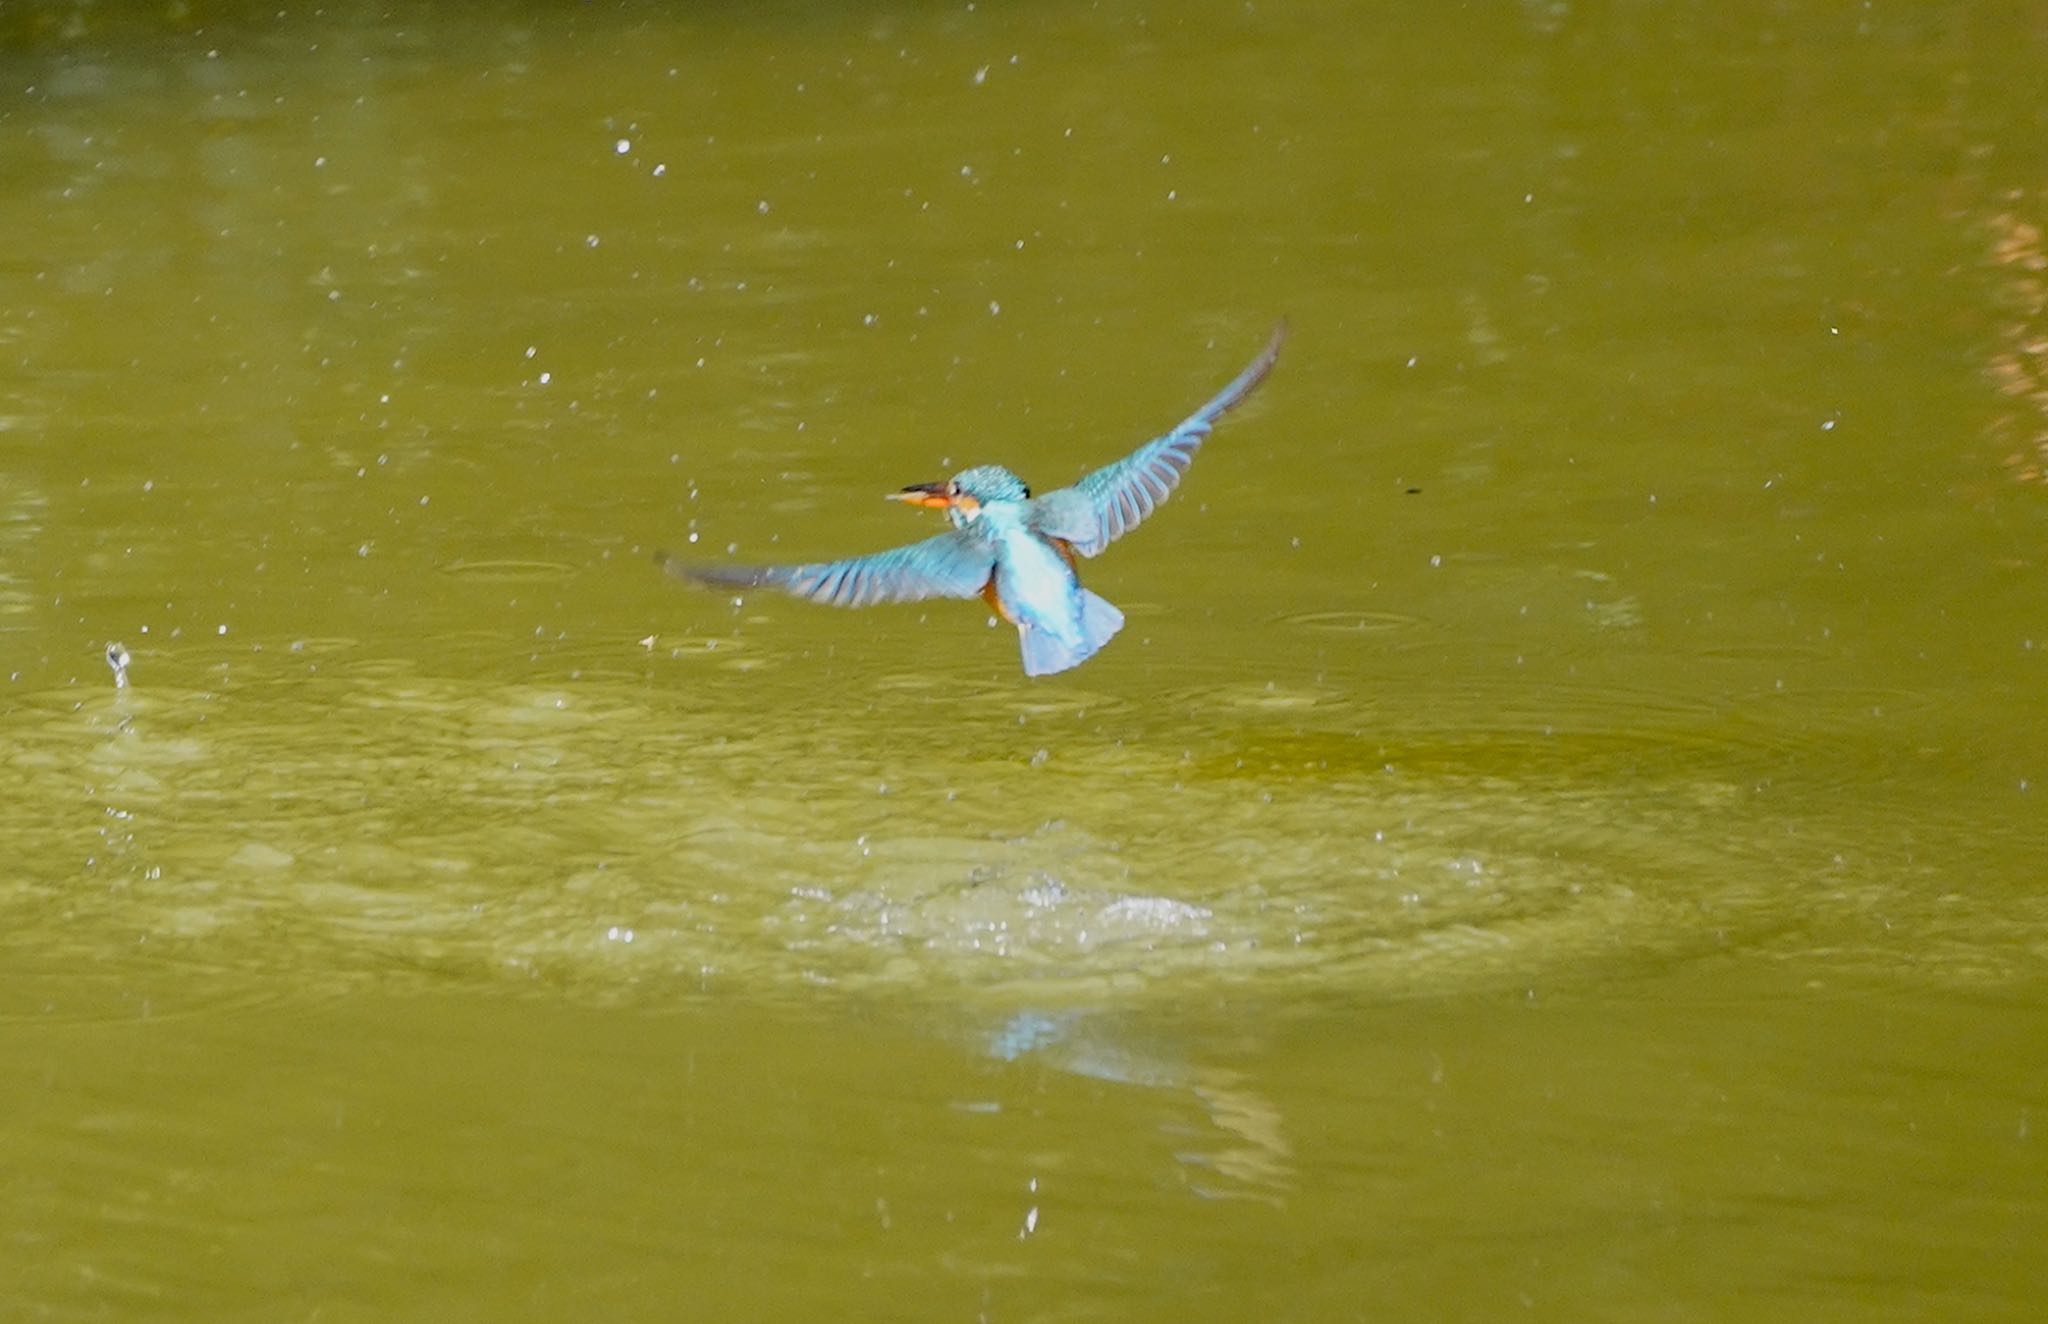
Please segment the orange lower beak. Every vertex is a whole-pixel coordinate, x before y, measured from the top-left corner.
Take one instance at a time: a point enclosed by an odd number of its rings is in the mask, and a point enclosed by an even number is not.
[[[927,508],[945,509],[953,505],[953,499],[945,493],[946,483],[929,483],[906,487],[899,492],[887,494],[888,498]]]

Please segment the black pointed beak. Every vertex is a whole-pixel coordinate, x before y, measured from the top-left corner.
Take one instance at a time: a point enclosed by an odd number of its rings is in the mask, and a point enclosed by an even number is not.
[[[947,493],[948,483],[941,481],[907,486],[896,493],[888,494],[888,499],[897,500],[919,506],[935,508],[947,508],[953,504],[953,498]]]

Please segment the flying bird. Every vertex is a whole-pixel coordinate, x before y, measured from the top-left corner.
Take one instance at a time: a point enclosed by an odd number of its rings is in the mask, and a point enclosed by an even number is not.
[[[1072,485],[1035,498],[1019,476],[996,464],[971,467],[948,480],[907,486],[889,498],[944,511],[953,527],[944,533],[907,546],[831,562],[766,566],[687,563],[662,550],[654,559],[675,576],[720,588],[771,587],[820,604],[849,607],[937,598],[982,598],[1019,632],[1024,672],[1032,676],[1063,672],[1090,658],[1118,632],[1125,620],[1118,608],[1079,584],[1076,557],[1094,557],[1149,516],[1170,495],[1219,418],[1247,397],[1273,368],[1288,328],[1283,320],[1259,355],[1216,395],[1175,428]]]

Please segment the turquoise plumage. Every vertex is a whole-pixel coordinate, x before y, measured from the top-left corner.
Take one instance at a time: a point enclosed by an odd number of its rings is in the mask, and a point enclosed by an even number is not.
[[[1034,499],[1025,483],[1008,469],[991,465],[969,468],[948,481],[915,485],[891,495],[896,499],[945,510],[953,527],[944,533],[904,547],[830,562],[788,565],[691,564],[659,551],[656,560],[679,577],[722,588],[771,587],[820,604],[853,607],[936,598],[982,598],[1019,629],[1024,671],[1033,676],[1065,671],[1088,659],[1116,634],[1125,619],[1117,608],[1079,584],[1074,558],[1094,556],[1142,522],[1166,500],[1221,416],[1242,401],[1270,373],[1286,334],[1283,321],[1260,354],[1220,392],[1172,430],[1067,487]]]

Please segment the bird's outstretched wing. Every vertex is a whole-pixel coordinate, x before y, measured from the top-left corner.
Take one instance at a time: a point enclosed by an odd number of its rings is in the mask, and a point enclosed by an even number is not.
[[[974,598],[989,581],[995,566],[994,548],[963,530],[952,530],[917,543],[869,555],[824,563],[775,566],[685,562],[662,550],[654,558],[671,574],[710,586],[731,588],[772,587],[800,598],[827,605],[850,607],[942,597]]]
[[[1066,542],[1080,555],[1093,557],[1149,516],[1175,487],[1219,417],[1242,401],[1271,372],[1287,332],[1287,322],[1280,322],[1262,352],[1219,393],[1171,431],[1143,445],[1127,457],[1091,473],[1071,487],[1052,492],[1033,502],[1031,520],[1037,531]]]

